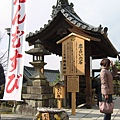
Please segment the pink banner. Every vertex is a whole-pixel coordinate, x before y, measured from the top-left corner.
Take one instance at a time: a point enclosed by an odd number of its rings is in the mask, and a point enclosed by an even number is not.
[[[21,94],[23,78],[24,60],[24,48],[25,42],[25,31],[26,13],[25,7],[26,3],[26,0],[12,0],[12,16],[11,27],[10,44],[9,42],[10,46],[9,51],[8,68],[6,80],[4,94],[3,100],[10,100],[21,101]]]

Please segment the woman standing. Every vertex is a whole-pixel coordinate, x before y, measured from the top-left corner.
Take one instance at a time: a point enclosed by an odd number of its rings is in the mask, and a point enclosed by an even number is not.
[[[112,94],[114,93],[113,86],[113,75],[114,77],[117,73],[117,70],[114,63],[113,62],[113,61],[108,60],[110,59],[105,58],[100,62],[101,68],[100,76],[101,84],[101,91],[102,95],[107,101],[108,102],[112,102]],[[105,114],[104,116],[104,120],[111,120],[111,114]],[[110,71],[110,64],[112,68],[112,71]]]

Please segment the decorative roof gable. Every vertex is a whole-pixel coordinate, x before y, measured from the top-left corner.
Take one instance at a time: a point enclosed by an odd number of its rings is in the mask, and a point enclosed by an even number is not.
[[[79,17],[75,12],[73,6],[74,6],[73,3],[70,3],[69,5],[68,0],[57,0],[57,2],[56,6],[51,7],[53,8],[51,17],[53,18],[56,17],[58,12],[64,10],[62,9],[67,9],[69,12],[73,14],[80,19]]]

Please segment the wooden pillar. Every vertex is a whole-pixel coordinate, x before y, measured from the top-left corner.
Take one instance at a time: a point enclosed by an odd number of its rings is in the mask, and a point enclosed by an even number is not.
[[[62,107],[62,99],[57,99],[58,105],[58,109],[61,109]]]
[[[42,69],[41,68],[41,73],[45,74],[44,73],[44,65]],[[44,61],[44,56],[42,56],[42,60]]]
[[[72,101],[72,115],[76,115],[76,92],[72,92],[71,95],[72,93],[72,99],[71,97]]]
[[[68,95],[66,87],[65,87],[65,98],[63,100],[63,105],[64,107],[68,106],[68,100],[67,102],[68,96]],[[68,77],[64,76],[64,82],[65,86],[68,86],[67,85],[67,78]]]
[[[87,108],[91,108],[92,102],[92,89],[90,75],[90,59],[91,51],[90,42],[86,41],[85,42],[85,73],[86,87],[86,106]]]

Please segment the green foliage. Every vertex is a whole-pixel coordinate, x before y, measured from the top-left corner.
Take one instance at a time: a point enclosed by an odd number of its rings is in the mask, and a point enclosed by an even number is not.
[[[120,64],[118,60],[117,61],[116,59],[115,64],[118,70],[120,70]]]
[[[115,84],[120,85],[120,80],[113,80],[113,84]]]

